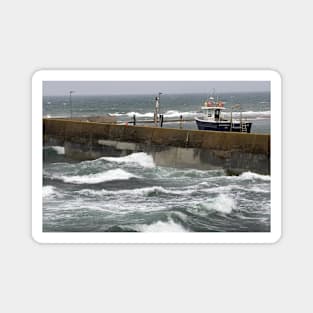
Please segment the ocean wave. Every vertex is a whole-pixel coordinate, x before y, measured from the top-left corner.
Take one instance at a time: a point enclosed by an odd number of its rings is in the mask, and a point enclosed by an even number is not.
[[[98,197],[109,196],[124,195],[136,197],[141,196],[149,197],[154,196],[160,196],[161,194],[172,195],[189,195],[195,192],[195,190],[178,190],[166,189],[160,186],[153,186],[151,187],[147,187],[134,189],[114,190],[108,190],[104,189],[100,190],[86,189],[76,191],[76,193],[87,196]]]
[[[59,115],[61,114],[57,115],[53,115],[53,117],[51,114],[47,114],[42,117],[47,118],[68,118],[68,116],[66,115]]]
[[[122,180],[126,180],[132,178],[139,177],[121,169],[115,169],[113,170],[107,170],[109,171],[99,173],[86,175],[76,176],[53,176],[52,178],[56,179],[60,179],[64,181],[65,183],[82,184],[95,184],[104,182],[109,181]]]
[[[189,117],[196,116],[200,113],[199,112],[193,111],[185,111],[183,112],[175,110],[170,110],[164,113],[164,117],[168,117],[172,118],[176,117],[176,118],[181,116],[182,115],[184,117]]]
[[[60,155],[64,155],[65,154],[65,150],[63,146],[45,146],[43,147],[46,151],[47,150],[51,149],[52,150],[58,154]]]
[[[215,170],[202,170],[190,168],[183,169],[179,168],[171,168],[163,167],[165,168],[160,168],[158,173],[159,173],[160,178],[164,177],[165,178],[174,178],[175,180],[179,179],[194,178],[212,178],[221,176],[225,175],[225,170],[221,169]]]
[[[225,175],[214,177],[209,177],[208,180],[226,180],[235,182],[242,181],[246,181],[250,180],[253,181],[258,180],[266,182],[270,182],[271,180],[271,176],[269,175],[265,175],[259,174],[249,171],[245,172],[244,172],[237,176],[229,175]]]
[[[258,117],[269,118],[271,114],[271,111],[243,111],[242,113],[242,117],[247,118],[256,118]],[[234,119],[240,117],[240,112],[233,111],[235,112],[232,113]],[[225,111],[224,116],[230,116],[230,112],[226,112]]]
[[[176,110],[169,110],[164,113],[161,114],[163,114],[165,118],[177,118],[181,115],[184,117],[189,116],[189,117],[198,115],[199,113],[195,111],[183,111],[183,112]],[[116,112],[109,115],[118,117],[121,116],[133,117],[133,115],[136,115],[137,118],[153,118],[154,116],[154,112],[148,112],[144,113],[136,112],[124,112],[126,113],[120,112]]]
[[[204,191],[208,193],[214,193],[227,192],[231,192],[232,190],[233,189],[237,187],[238,186],[233,185],[221,186],[210,186],[210,184],[208,188],[203,188],[204,185],[201,186],[200,184],[197,186],[201,187],[199,188],[202,192]]]
[[[166,222],[160,221],[150,224],[135,225],[135,229],[141,232],[170,232],[168,233],[175,232],[187,232],[187,231],[181,224],[175,223],[172,219],[168,219],[170,220]]]
[[[173,110],[169,110],[164,113],[163,114],[165,118],[179,118],[181,115],[186,118],[187,117],[194,117],[199,115],[200,113],[196,111],[183,111]],[[108,115],[119,117],[133,117],[135,114],[136,118],[153,118],[154,116],[154,112],[148,112],[144,113],[136,112],[115,112]],[[270,118],[271,114],[271,111],[243,111],[242,113],[242,117],[247,118]],[[239,118],[241,113],[237,111],[232,111],[233,118]],[[227,111],[222,113],[226,117],[230,117],[230,111]]]
[[[113,116],[117,117],[122,116],[133,117],[133,115],[136,115],[137,119],[139,117],[149,118],[147,117],[152,117],[154,116],[154,112],[141,113],[137,112],[117,112],[113,113],[109,113],[110,116]]]
[[[48,198],[56,194],[56,188],[52,186],[48,185],[49,186],[43,186],[42,190],[42,194],[43,198]]]
[[[205,194],[214,194],[224,192],[228,193],[233,191],[242,190],[246,190],[254,192],[260,192],[264,193],[268,192],[259,188],[251,189],[245,187],[241,187],[236,185],[221,186],[215,187],[205,182],[198,184],[177,188],[165,188],[161,186],[156,186],[132,189],[114,190],[100,189],[102,190],[84,189],[74,192],[87,197],[100,197],[98,198],[109,196],[115,197],[118,196],[127,196],[128,198],[147,197],[159,197],[163,195],[170,196],[176,196],[177,201],[181,200],[185,201],[187,196],[199,196]]]
[[[238,179],[245,180],[255,180],[270,181],[271,179],[272,178],[268,175],[263,175],[255,173],[248,171],[243,173],[238,176]]]
[[[213,210],[226,214],[230,214],[236,207],[236,202],[231,196],[224,194],[219,194],[214,200],[210,202],[204,202],[200,203],[200,207],[205,209],[208,210]]]
[[[261,193],[265,194],[270,193],[270,189],[268,188],[261,188],[260,186],[256,186],[251,188],[246,188],[248,192],[249,191],[250,192]]]
[[[248,192],[259,193],[264,193],[262,194],[270,193],[268,186],[260,185],[254,186],[242,186],[238,184],[231,184],[224,186],[215,186],[206,182],[201,182],[203,183],[200,183],[196,186],[198,191],[203,192],[210,194],[215,193],[244,193]]]
[[[58,153],[56,154],[63,155],[65,154],[65,148],[61,146],[53,146],[51,148],[55,151]]]
[[[174,211],[176,212],[171,212],[171,216],[172,216],[177,219],[177,218],[184,222],[187,222],[188,221],[188,217],[185,213],[178,211]]]
[[[129,155],[121,157],[102,157],[99,159],[105,160],[111,162],[121,163],[132,164],[137,164],[141,166],[142,167],[150,168],[155,167],[155,164],[152,156],[147,154],[148,153],[140,152],[138,153],[133,153]]]

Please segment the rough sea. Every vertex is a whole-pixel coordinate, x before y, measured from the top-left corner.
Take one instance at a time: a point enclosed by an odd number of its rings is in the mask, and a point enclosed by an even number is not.
[[[130,231],[147,232],[270,232],[270,215],[271,211],[270,196],[270,176],[247,172],[237,176],[228,176],[224,170],[207,170],[187,169],[155,166],[151,155],[141,152],[121,157],[102,157],[95,160],[78,162],[66,157],[63,146],[43,146],[43,231],[48,232],[122,232]],[[137,119],[153,119],[154,95],[110,96],[72,96],[73,117],[94,116],[109,114],[123,122],[130,121],[135,113]],[[252,122],[252,133],[270,133],[270,93],[238,93],[220,95],[220,100],[224,101],[226,109],[235,103],[240,103],[244,118]],[[161,95],[161,111],[166,119],[182,117],[191,119],[199,113],[201,104],[208,95],[201,94]],[[43,96],[43,116],[48,117],[70,117],[69,96]],[[192,121],[183,123],[183,128],[195,129],[197,125]],[[179,127],[179,123],[166,123],[163,127]],[[239,118],[239,112],[235,112],[234,116]]]

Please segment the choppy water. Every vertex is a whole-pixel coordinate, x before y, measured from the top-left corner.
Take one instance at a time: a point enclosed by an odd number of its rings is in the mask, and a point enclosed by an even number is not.
[[[137,153],[123,157],[103,157],[92,161],[74,162],[67,160],[63,154],[62,147],[44,147],[44,154],[45,161],[43,183],[44,231],[199,231],[249,231],[253,232],[270,230],[270,177],[247,172],[239,176],[226,176],[223,170],[204,171],[192,169],[179,169],[155,166],[152,157],[144,153]]]
[[[152,157],[144,153],[137,153],[123,157],[103,157],[97,160],[78,162],[66,158],[63,147],[43,147],[44,166],[43,171],[43,231],[86,232],[108,231],[173,232],[181,231],[200,232],[218,231],[227,232],[270,232],[270,177],[249,172],[244,173],[239,176],[227,176],[223,170],[204,171],[193,169],[181,169],[155,166]],[[99,96],[77,97],[73,99],[73,116],[92,116],[110,113],[122,120],[128,120],[136,111],[137,117],[151,118],[153,113],[153,95],[149,96]],[[235,100],[229,95],[224,95],[225,107],[229,106],[234,102],[240,102],[247,118],[254,122],[252,131],[268,133],[270,129],[270,98],[268,93],[258,93],[256,94],[237,94]],[[170,117],[178,117],[181,113],[185,116],[195,116],[205,95],[165,95],[161,100],[163,113]],[[68,98],[64,97],[44,97],[44,116],[69,116]],[[195,128],[194,122],[184,124],[185,128]]]
[[[119,121],[130,121],[135,113],[137,120],[152,119],[154,110],[154,95],[109,96],[105,95],[101,96],[81,96],[77,95],[72,97],[72,108],[74,117],[85,116],[96,116],[106,114],[115,115]],[[260,93],[247,93],[225,94],[219,95],[220,99],[225,102],[225,108],[229,110],[232,105],[239,103],[241,107],[243,118],[253,122],[251,131],[257,133],[270,133],[270,93],[266,92]],[[198,115],[203,101],[207,98],[207,94],[185,94],[181,95],[161,95],[161,113],[164,114],[165,120],[170,119],[177,119],[181,114],[185,118],[191,119]],[[68,96],[45,96],[43,100],[44,104],[43,109],[43,115],[51,117],[70,117],[70,108]],[[195,122],[185,122],[183,128],[193,129],[197,128]],[[178,123],[166,123],[165,127],[178,127]],[[239,118],[240,114],[238,110],[233,114],[234,118]],[[230,113],[225,113],[225,117],[229,117]]]

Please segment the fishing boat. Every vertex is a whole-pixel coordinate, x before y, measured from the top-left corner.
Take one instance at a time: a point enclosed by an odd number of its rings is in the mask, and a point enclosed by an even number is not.
[[[233,119],[232,114],[232,110],[235,108],[239,108],[239,105],[236,105],[231,108],[230,119],[225,119],[223,116],[223,112],[225,109],[223,101],[215,100],[215,97],[211,96],[204,102],[202,107],[201,105],[202,114],[195,118],[196,123],[199,130],[219,131],[230,132],[239,132],[250,133],[252,124],[251,122],[244,121],[242,118],[242,113],[240,110],[240,119],[238,120]]]

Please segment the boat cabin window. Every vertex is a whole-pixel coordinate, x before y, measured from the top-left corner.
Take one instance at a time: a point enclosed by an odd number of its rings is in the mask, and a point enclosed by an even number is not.
[[[204,116],[208,117],[212,117],[212,110],[206,109],[204,111],[203,109]]]

